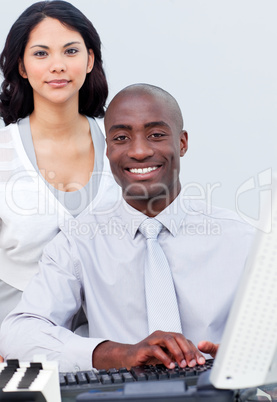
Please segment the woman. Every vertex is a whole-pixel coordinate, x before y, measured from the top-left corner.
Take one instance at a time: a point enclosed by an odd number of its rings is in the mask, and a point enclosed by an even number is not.
[[[106,210],[116,198],[116,186],[112,178],[108,173],[108,164],[104,157],[105,140],[94,118],[103,117],[108,88],[102,65],[101,44],[98,34],[90,21],[76,8],[68,2],[59,1],[41,1],[32,5],[21,14],[10,30],[0,60],[0,67],[4,77],[0,99],[0,114],[6,126],[0,130],[0,323],[19,300],[22,292],[31,278],[38,271],[38,262],[43,248],[70,219],[85,211]]]

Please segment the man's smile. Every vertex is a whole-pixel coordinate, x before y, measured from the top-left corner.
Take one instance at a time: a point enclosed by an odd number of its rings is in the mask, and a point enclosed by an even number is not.
[[[154,166],[152,167],[136,168],[134,168],[126,169],[130,172],[136,174],[146,174],[151,172],[159,168],[157,167],[159,166]]]

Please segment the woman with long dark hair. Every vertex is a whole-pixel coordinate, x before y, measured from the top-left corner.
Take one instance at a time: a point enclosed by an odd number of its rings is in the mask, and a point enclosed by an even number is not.
[[[102,63],[101,44],[99,36],[92,24],[81,11],[66,1],[57,0],[36,2],[21,14],[12,27],[7,37],[5,45],[0,57],[0,66],[3,76],[2,88],[0,95],[0,115],[6,125],[0,131],[0,323],[12,308],[17,304],[22,292],[31,278],[38,270],[38,263],[43,247],[74,217],[86,211],[94,212],[98,207],[104,210],[112,201],[116,192],[114,181],[109,173],[108,164],[104,156],[105,140],[95,118],[104,116],[105,104],[108,94],[108,87]]]

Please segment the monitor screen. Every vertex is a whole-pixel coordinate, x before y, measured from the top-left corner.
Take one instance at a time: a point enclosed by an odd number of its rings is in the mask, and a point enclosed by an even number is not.
[[[273,175],[272,182],[268,196],[262,207],[259,220],[262,224],[256,232],[250,253],[236,295],[224,332],[220,346],[211,371],[210,380],[216,388],[235,389],[255,387],[264,384],[277,382],[277,177]]]

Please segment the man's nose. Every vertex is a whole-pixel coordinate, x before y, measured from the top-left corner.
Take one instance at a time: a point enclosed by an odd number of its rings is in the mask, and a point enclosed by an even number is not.
[[[134,159],[141,160],[142,160],[153,155],[154,153],[150,142],[145,138],[144,138],[139,137],[132,141],[131,142],[131,143],[127,153],[129,157]]]

